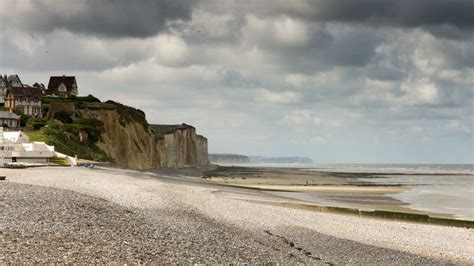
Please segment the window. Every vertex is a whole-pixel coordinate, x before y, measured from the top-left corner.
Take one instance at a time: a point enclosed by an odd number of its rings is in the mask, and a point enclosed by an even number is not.
[[[67,89],[64,83],[61,83],[58,88],[58,91],[61,92],[66,92],[67,90]]]

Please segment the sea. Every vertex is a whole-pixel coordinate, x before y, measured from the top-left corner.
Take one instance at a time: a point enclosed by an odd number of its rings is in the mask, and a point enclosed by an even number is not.
[[[407,191],[389,196],[407,203],[409,208],[432,212],[450,214],[457,218],[463,219],[474,220],[474,164],[289,164],[287,165],[277,164],[265,166],[286,167],[292,167],[300,169],[302,171],[314,171],[332,173],[340,173],[369,174],[367,178],[357,178],[355,180],[369,182],[380,185],[401,185],[411,188]]]

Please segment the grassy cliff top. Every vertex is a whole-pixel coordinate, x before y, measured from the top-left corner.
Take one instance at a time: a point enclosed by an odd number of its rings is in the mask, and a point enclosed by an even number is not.
[[[131,122],[138,122],[147,130],[149,125],[146,119],[146,115],[142,110],[135,108],[110,100],[102,102],[97,98],[90,94],[87,96],[77,96],[66,98],[53,97],[47,96],[42,99],[42,107],[49,107],[51,103],[70,103],[74,104],[76,109],[81,110],[116,110],[120,117],[121,126]]]
[[[160,138],[164,136],[166,134],[174,133],[175,131],[183,129],[193,128],[195,128],[191,126],[186,124],[170,125],[161,125],[156,124],[152,125],[149,125],[149,127],[151,131],[155,136],[155,137]]]
[[[146,115],[145,114],[142,110],[128,106],[124,105],[120,103],[109,100],[104,103],[102,103],[108,106],[113,106],[118,113],[120,117],[120,121],[119,122],[123,125],[127,123],[133,122],[137,122],[141,124],[146,131],[149,127],[149,125],[146,119]]]
[[[73,123],[62,123],[54,119],[47,120],[45,125],[38,130],[24,132],[27,134],[31,141],[40,141],[55,146],[56,151],[72,156],[76,155],[80,158],[97,161],[110,161],[106,153],[99,148],[96,144],[100,137],[101,125],[100,121],[92,119],[83,119],[76,119]],[[83,132],[87,134],[87,140],[81,141],[80,138],[80,132]]]

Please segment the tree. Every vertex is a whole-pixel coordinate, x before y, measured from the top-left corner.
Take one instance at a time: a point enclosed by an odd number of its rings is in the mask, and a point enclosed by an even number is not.
[[[14,110],[13,108],[13,113],[17,114],[19,117],[20,127],[25,127],[27,125],[28,119],[31,117],[29,116],[24,114],[23,110],[19,108],[15,108]]]

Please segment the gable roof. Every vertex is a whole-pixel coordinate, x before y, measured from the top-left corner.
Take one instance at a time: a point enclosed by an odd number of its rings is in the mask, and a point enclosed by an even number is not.
[[[28,96],[39,97],[43,96],[41,89],[35,87],[25,86],[23,87],[12,87],[7,90],[7,95],[11,93],[12,94],[15,96]]]
[[[18,75],[16,74],[12,74],[14,75],[9,75],[7,79],[10,83],[14,81],[19,81],[17,82],[21,83],[21,81]]]
[[[62,75],[64,76],[51,76],[48,85],[48,90],[54,89],[58,88],[61,83],[64,83],[67,89],[72,89],[72,88],[74,84],[77,86],[75,76],[68,76]]]
[[[2,87],[11,87],[13,86],[12,83],[18,82],[20,86],[21,86],[25,85],[21,82],[21,80],[17,74],[13,74],[15,75],[8,75],[10,76],[4,75],[0,75],[0,79],[2,84]]]
[[[3,119],[16,119],[17,117],[17,115],[13,113],[4,111],[0,111],[0,118]]]

